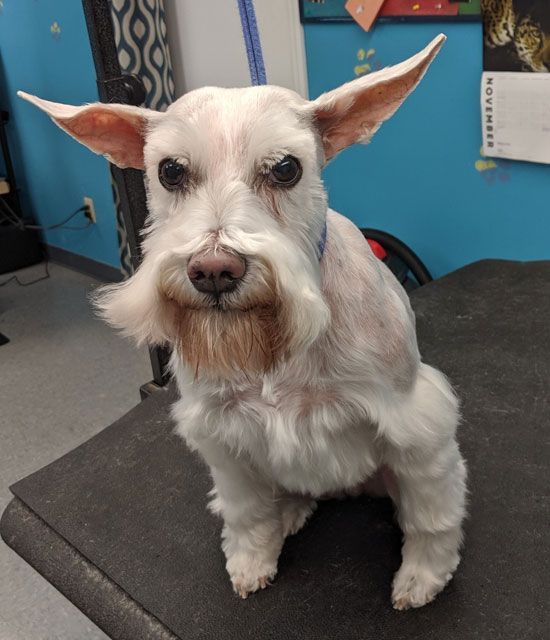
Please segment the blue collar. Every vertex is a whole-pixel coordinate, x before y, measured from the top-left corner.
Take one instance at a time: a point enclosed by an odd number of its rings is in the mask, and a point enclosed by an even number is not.
[[[325,218],[325,221],[318,244],[319,258],[320,259],[322,258],[325,250],[327,238],[327,223]]]

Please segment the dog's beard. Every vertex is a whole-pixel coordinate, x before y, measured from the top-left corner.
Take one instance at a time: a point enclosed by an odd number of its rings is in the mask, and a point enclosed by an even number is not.
[[[281,325],[281,317],[275,305],[253,307],[247,310],[232,309],[222,310],[215,308],[180,308],[177,318],[175,349],[180,357],[184,359],[197,377],[205,376],[219,378],[231,378],[240,373],[246,376],[269,371],[284,352],[284,332]]]
[[[195,377],[223,378],[230,379],[240,374],[247,376],[268,372],[288,349],[288,332],[285,321],[284,304],[278,295],[272,274],[266,268],[258,279],[255,291],[235,292],[218,300],[205,298],[204,305],[182,299],[176,278],[170,277],[171,271],[166,272],[161,281],[161,292],[168,312],[164,316],[170,318],[173,348],[194,372]]]
[[[193,292],[186,281],[180,260],[159,267],[158,261],[147,255],[141,266],[131,278],[123,283],[103,287],[95,297],[95,304],[101,314],[110,324],[136,340],[138,344],[169,345],[177,356],[188,364],[197,377],[232,380],[262,374],[288,358],[297,356],[311,345],[327,327],[330,320],[330,312],[315,282],[304,277],[299,264],[284,265],[278,273],[266,262],[255,262],[239,288],[217,299]]]

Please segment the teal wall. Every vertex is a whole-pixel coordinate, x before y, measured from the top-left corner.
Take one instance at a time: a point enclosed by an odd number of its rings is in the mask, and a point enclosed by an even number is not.
[[[310,98],[355,77],[354,66],[368,62],[374,68],[395,63],[416,52],[442,30],[448,35],[448,41],[418,88],[389,122],[385,123],[368,146],[357,145],[341,154],[324,171],[332,207],[351,218],[360,226],[380,228],[396,235],[416,251],[436,276],[478,259],[487,257],[529,260],[550,258],[550,166],[497,160],[493,168],[486,169],[486,159],[481,158],[480,87],[482,51],[481,25],[477,23],[379,23],[369,35],[353,23],[327,24],[306,24],[305,29]],[[375,49],[375,54],[361,62],[357,59],[359,49]]]
[[[110,265],[119,266],[115,215],[107,163],[71,139],[35,108],[16,97],[16,90],[21,89],[50,100],[75,104],[98,100],[93,64],[82,7],[80,0],[3,0],[0,17],[0,79],[3,75],[1,99],[11,114],[10,136],[25,209],[44,227],[62,220],[81,204],[85,194],[94,199],[98,223],[83,231],[55,230],[44,232],[47,243]],[[83,215],[72,221],[76,227],[86,223]],[[60,31],[50,29],[56,21]]]
[[[418,50],[442,29],[450,38],[422,83],[392,120],[385,124],[368,147],[356,146],[340,155],[324,172],[332,206],[360,224],[390,231],[412,246],[437,276],[483,256],[522,259],[550,258],[550,166],[497,160],[493,168],[482,170],[487,163],[480,155],[479,85],[481,69],[481,28],[479,24],[381,23],[368,35],[352,23],[337,24],[307,24],[305,30],[309,80],[311,98],[354,77],[358,49],[376,51],[367,61],[374,68],[394,63]],[[119,264],[114,214],[107,164],[57,129],[43,114],[14,96],[19,88],[52,100],[77,104],[97,100],[94,70],[80,0],[4,0],[0,15],[0,64],[3,68],[5,99],[13,118],[11,135],[25,207],[44,226],[55,223],[81,204],[84,194],[94,198],[99,223],[84,231],[57,230],[46,232],[46,242],[114,266]],[[61,33],[51,33],[52,23],[57,22]]]

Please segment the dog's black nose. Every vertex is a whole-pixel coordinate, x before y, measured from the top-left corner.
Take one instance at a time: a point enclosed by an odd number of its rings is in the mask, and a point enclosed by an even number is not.
[[[200,292],[216,295],[233,291],[246,273],[246,263],[242,257],[236,254],[221,250],[204,252],[191,257],[187,267],[188,276],[194,287]]]

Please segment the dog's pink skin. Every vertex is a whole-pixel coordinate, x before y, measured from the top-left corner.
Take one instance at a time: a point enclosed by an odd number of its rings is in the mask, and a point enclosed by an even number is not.
[[[458,565],[465,505],[465,467],[454,436],[459,417],[457,399],[443,374],[421,361],[416,341],[414,316],[405,292],[384,264],[376,259],[355,224],[328,208],[320,172],[325,162],[350,143],[368,141],[384,120],[391,116],[420,80],[444,40],[441,36],[410,60],[352,82],[309,102],[289,90],[273,87],[241,89],[203,89],[186,94],[163,114],[117,105],[66,107],[26,96],[78,140],[122,165],[146,167],[151,215],[143,243],[144,259],[138,271],[127,282],[104,289],[98,304],[107,320],[141,342],[175,344],[171,364],[181,395],[173,410],[178,432],[208,463],[214,483],[211,508],[224,519],[223,548],[234,589],[241,596],[265,587],[274,578],[284,537],[298,531],[315,508],[311,498],[356,491],[382,478],[397,507],[404,538],[402,565],[394,578],[392,599],[397,609],[426,605],[445,585]],[[203,252],[227,251],[246,259],[246,273],[238,287],[216,304],[194,288],[186,273],[190,260]],[[300,159],[302,178],[290,189],[275,188],[269,181],[270,168],[287,154]],[[169,157],[186,166],[187,184],[178,194],[164,189],[158,178],[158,165]],[[327,246],[320,260],[318,246],[326,222]],[[194,335],[180,335],[185,326],[194,328]],[[232,360],[233,350],[239,353],[240,370]],[[247,337],[246,349],[234,342]],[[190,315],[199,322],[181,322]],[[189,343],[195,357],[191,367]]]

